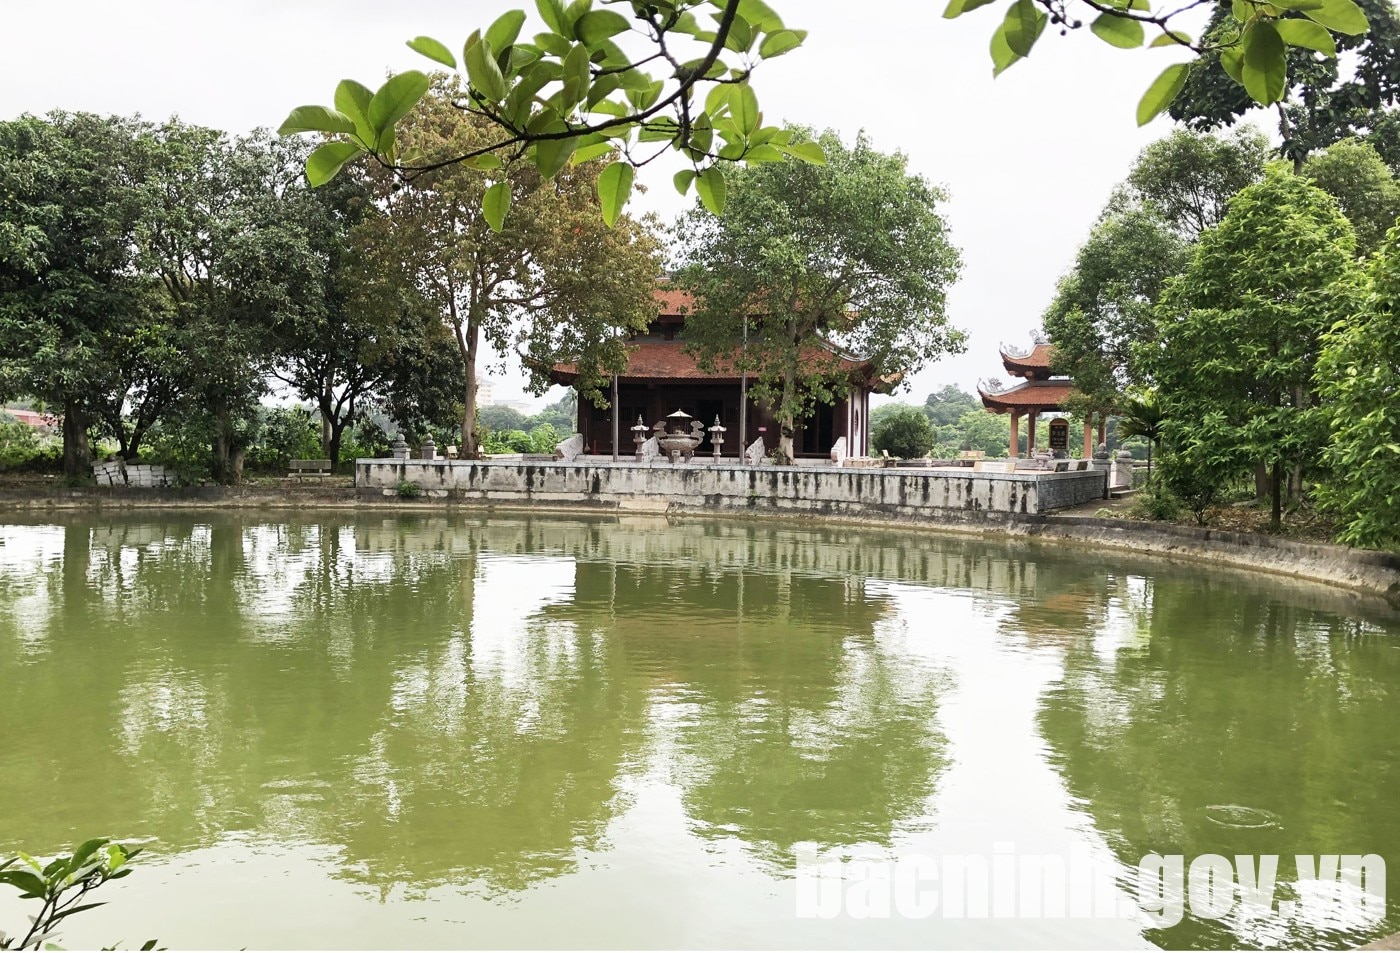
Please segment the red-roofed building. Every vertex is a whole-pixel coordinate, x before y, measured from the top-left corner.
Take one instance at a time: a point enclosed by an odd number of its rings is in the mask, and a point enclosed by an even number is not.
[[[600,408],[580,399],[577,426],[587,453],[611,454],[615,412],[621,455],[635,452],[632,427],[639,418],[649,428],[679,408],[709,428],[717,416],[727,429],[722,448],[729,455],[739,454],[741,437],[749,444],[762,434],[769,450],[778,444],[778,424],[767,407],[747,397],[745,379],[721,360],[714,372],[706,372],[686,349],[684,323],[693,303],[688,293],[662,285],[655,290],[658,313],[646,332],[631,339],[627,369],[617,377],[618,398],[616,408]],[[803,357],[815,364],[834,365],[849,373],[852,382],[848,397],[818,408],[812,419],[799,422],[793,442],[797,457],[827,458],[837,440],[846,436],[848,455],[868,454],[869,394],[890,389],[871,362],[832,348],[814,348]],[[556,383],[572,387],[578,375],[574,364],[554,365],[549,376]],[[708,437],[697,453],[711,453]],[[745,406],[745,420],[740,421],[740,404]]]
[[[999,349],[1005,370],[1013,377],[1025,378],[1023,382],[1009,388],[991,391],[978,384],[978,393],[989,412],[1010,414],[1009,450],[1012,457],[1019,456],[1020,419],[1023,415],[1027,417],[1027,451],[1033,455],[1037,449],[1037,420],[1042,414],[1064,412],[1074,389],[1073,380],[1067,377],[1052,375],[1054,345],[1036,341],[1029,350],[1019,351],[1003,345]],[[1091,422],[1084,422],[1083,453],[1085,457],[1091,456],[1093,448]],[[1104,441],[1104,424],[1101,416],[1099,440]],[[1052,420],[1052,438],[1059,423]],[[1067,447],[1051,447],[1056,450],[1067,450]]]

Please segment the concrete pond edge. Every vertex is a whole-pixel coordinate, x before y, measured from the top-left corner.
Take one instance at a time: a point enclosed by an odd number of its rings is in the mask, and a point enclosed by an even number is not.
[[[385,495],[378,489],[339,487],[306,487],[284,488],[203,486],[176,488],[0,488],[0,512],[24,519],[55,511],[202,510],[397,511],[419,513],[452,510],[512,513],[757,519],[847,525],[886,529],[922,529],[953,534],[1064,542],[1083,548],[1120,550],[1182,562],[1225,566],[1321,583],[1379,597],[1400,609],[1400,554],[1184,525],[1098,517],[990,513],[961,510],[929,510],[916,516],[880,512],[872,508],[856,513],[817,507],[813,509],[695,505],[661,499],[616,502],[496,501],[473,498],[403,498]]]

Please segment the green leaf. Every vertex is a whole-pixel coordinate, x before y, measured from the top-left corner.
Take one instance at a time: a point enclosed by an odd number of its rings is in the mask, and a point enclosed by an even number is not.
[[[355,133],[366,146],[372,144],[375,137],[374,131],[368,120],[368,109],[374,93],[363,85],[353,80],[346,79],[339,83],[335,92],[335,108],[353,121],[356,128]]]
[[[791,157],[810,164],[819,165],[824,165],[826,161],[825,153],[817,143],[812,141],[803,141],[784,145],[777,146],[782,152]]]
[[[776,12],[761,0],[738,0],[738,16],[743,18],[746,22],[762,32],[767,33],[775,32],[783,29],[783,22]]]
[[[1369,21],[1359,6],[1352,0],[1323,0],[1322,5],[1315,9],[1305,8],[1301,11],[1309,18],[1333,31],[1349,35],[1359,35],[1366,32],[1370,29]]]
[[[1337,54],[1336,43],[1330,32],[1321,25],[1310,20],[1290,18],[1276,21],[1275,25],[1281,39],[1289,46],[1311,49],[1335,58]]]
[[[629,30],[630,22],[620,14],[611,10],[594,10],[583,14],[575,24],[575,32],[579,40],[591,49],[595,49],[604,40]]]
[[[509,209],[511,201],[511,190],[509,181],[501,181],[489,187],[483,195],[482,207],[484,216],[488,224],[493,231],[500,232]]]
[[[1184,86],[1190,71],[1190,64],[1181,63],[1167,67],[1149,87],[1141,99],[1137,109],[1137,121],[1139,126],[1145,125],[1168,108]]]
[[[1223,50],[1221,54],[1221,65],[1224,70],[1236,83],[1243,84],[1243,52],[1236,47]]]
[[[431,86],[431,79],[421,71],[411,70],[390,77],[373,96],[367,110],[367,117],[376,140],[376,149],[380,146],[395,124],[414,107]]]
[[[502,160],[495,155],[488,152],[462,160],[462,164],[471,168],[481,171],[490,171],[498,169],[503,166]]]
[[[575,150],[571,158],[571,162],[577,165],[608,154],[613,151],[615,147],[611,142],[603,141],[582,146]]]
[[[0,883],[8,883],[25,893],[40,897],[44,896],[47,888],[45,882],[38,873],[28,870],[8,870],[0,873]]]
[[[100,901],[91,903],[77,905],[77,906],[65,909],[49,918],[49,923],[56,923],[69,916],[105,905],[106,901]]]
[[[295,108],[278,129],[279,135],[287,136],[305,132],[344,133],[351,134],[356,133],[356,127],[353,119],[343,113],[323,106],[307,105]]]
[[[110,842],[110,838],[93,838],[82,843],[74,850],[68,865],[69,874],[80,869],[97,850]]]
[[[994,66],[994,77],[998,76],[1022,57],[1011,49],[1006,38],[1006,26],[1003,21],[993,33],[990,44],[990,51]]]
[[[951,0],[943,13],[943,18],[954,19],[962,14],[989,4],[994,0]]]
[[[585,45],[577,44],[571,48],[563,63],[563,87],[562,92],[564,109],[568,109],[583,101],[587,95],[591,77],[589,66],[590,61],[589,52]]]
[[[605,224],[610,228],[614,226],[629,198],[634,178],[634,170],[630,162],[618,161],[609,165],[598,178],[597,191]]]
[[[1003,24],[1006,43],[1014,53],[1021,57],[1028,56],[1035,43],[1043,31],[1048,19],[1047,15],[1039,9],[1034,0],[1016,0],[1008,10]]]
[[[1257,20],[1248,26],[1243,37],[1243,61],[1242,80],[1246,91],[1259,105],[1269,105],[1280,100],[1285,90],[1287,68],[1286,47],[1274,23],[1267,20]]]
[[[515,45],[522,27],[526,20],[525,11],[516,9],[508,11],[500,16],[487,28],[484,37],[491,50],[499,54]]]
[[[350,142],[327,142],[317,147],[306,159],[306,173],[309,184],[314,188],[323,185],[333,179],[347,161],[359,155],[364,151],[358,144]]]
[[[747,135],[755,130],[759,125],[761,116],[757,96],[750,84],[746,82],[732,87],[728,100],[731,116],[742,133]]]
[[[692,183],[696,180],[697,174],[693,169],[685,169],[676,173],[673,178],[673,184],[679,194],[683,196],[687,194]]]
[[[726,184],[721,170],[716,166],[711,166],[699,173],[696,183],[696,187],[703,206],[713,214],[717,216],[722,214],[726,198]]]
[[[578,142],[577,136],[563,139],[540,140],[534,146],[534,162],[541,175],[547,179],[553,178],[568,162]]]
[[[1112,46],[1122,49],[1136,49],[1144,44],[1145,34],[1142,24],[1136,20],[1106,12],[1098,16],[1091,25],[1091,32]]]
[[[452,69],[456,69],[457,65],[456,58],[446,46],[436,39],[425,36],[419,36],[407,42],[408,47],[426,57]]]
[[[552,31],[557,34],[564,35],[569,32],[566,28],[564,10],[561,0],[536,0],[536,6],[542,18]]]
[[[479,32],[474,32],[467,41],[464,52],[464,59],[471,87],[488,102],[497,103],[505,98],[509,88],[488,44],[482,41]]]
[[[760,46],[759,53],[760,57],[767,59],[775,58],[800,46],[803,41],[802,31],[780,30],[766,36]]]
[[[1149,44],[1149,48],[1159,48],[1159,47],[1188,45],[1192,42],[1190,34],[1177,30],[1169,30],[1158,36]]]

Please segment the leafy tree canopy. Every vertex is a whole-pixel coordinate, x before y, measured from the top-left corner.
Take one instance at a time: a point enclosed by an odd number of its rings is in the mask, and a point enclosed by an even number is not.
[[[1378,248],[1388,232],[1400,218],[1400,181],[1369,142],[1352,139],[1339,142],[1307,160],[1303,173],[1309,180],[1333,196],[1355,230],[1358,255],[1366,256]]]
[[[1260,182],[1237,195],[1222,225],[1204,234],[1186,272],[1169,286],[1159,310],[1158,340],[1147,347],[1165,419],[1165,439],[1175,452],[1164,461],[1164,468],[1200,468],[1218,482],[1221,474],[1242,473],[1259,461],[1272,467],[1274,519],[1278,526],[1284,469],[1314,466],[1324,441],[1325,421],[1316,406],[1312,375],[1323,333],[1352,310],[1357,288],[1353,230],[1327,194],[1301,178],[1275,168]]]
[[[725,214],[717,215],[702,205],[680,222],[683,265],[676,282],[696,295],[696,311],[687,320],[687,337],[703,365],[736,364],[753,377],[753,396],[771,401],[780,424],[779,457],[791,459],[794,424],[815,406],[849,390],[849,372],[841,363],[841,349],[869,359],[887,381],[914,373],[942,354],[961,351],[964,337],[946,321],[946,294],[961,265],[938,207],[946,193],[908,171],[904,155],[877,152],[862,133],[850,147],[830,130],[817,139],[827,156],[827,164],[773,163],[733,170]]]
[[[1400,545],[1400,496],[1397,492],[1397,476],[1400,472],[1400,408],[1396,405],[1400,386],[1400,227],[1393,228],[1370,265],[1370,292],[1363,307],[1329,336],[1319,362],[1318,377],[1331,435],[1325,457],[1329,472],[1318,492],[1323,505],[1339,517],[1342,524],[1339,540],[1350,545],[1395,548]]]
[[[465,164],[448,164],[404,183],[385,173],[375,174],[371,186],[388,213],[374,223],[386,233],[377,240],[398,253],[397,266],[426,297],[451,335],[462,373],[461,452],[476,453],[476,385],[481,343],[520,359],[537,393],[549,387],[548,369],[561,362],[576,365],[582,392],[601,400],[600,384],[625,364],[625,338],[630,331],[644,328],[654,312],[652,295],[661,266],[659,243],[652,225],[621,215],[609,229],[599,217],[595,187],[608,164],[600,157],[543,177],[530,163],[505,166],[496,185]],[[468,152],[494,140],[490,121],[459,113],[455,81],[443,78],[398,125],[398,139],[405,149]],[[507,220],[502,213],[506,205],[516,210]]]

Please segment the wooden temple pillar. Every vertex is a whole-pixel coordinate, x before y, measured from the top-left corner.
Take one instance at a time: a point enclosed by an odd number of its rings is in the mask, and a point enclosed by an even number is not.
[[[1019,455],[1019,435],[1021,411],[1013,409],[1010,413],[1009,457],[1015,460]]]
[[[1036,426],[1039,413],[1038,409],[1028,412],[1028,456],[1032,456],[1036,453],[1037,445]]]
[[[1083,426],[1083,458],[1087,459],[1092,458],[1093,452],[1093,435],[1092,414],[1086,414],[1085,420]]]

